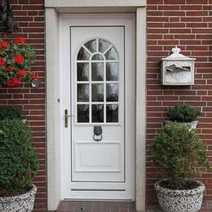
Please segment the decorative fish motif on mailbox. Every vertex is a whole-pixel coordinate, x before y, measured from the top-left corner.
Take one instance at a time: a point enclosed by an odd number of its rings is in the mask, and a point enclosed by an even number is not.
[[[171,65],[166,67],[166,71],[173,72],[186,72],[191,71],[190,67],[182,66],[178,66],[175,64]]]

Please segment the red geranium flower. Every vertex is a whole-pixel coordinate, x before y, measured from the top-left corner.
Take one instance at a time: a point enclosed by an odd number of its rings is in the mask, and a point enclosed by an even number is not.
[[[4,86],[13,87],[17,87],[21,86],[24,82],[32,82],[32,74],[30,70],[31,63],[33,62],[35,52],[33,48],[26,42],[27,40],[25,35],[19,35],[14,39],[8,39],[5,37],[0,37],[0,68],[1,74],[0,72],[1,77],[0,88],[3,84]]]
[[[15,58],[15,62],[20,65],[22,65],[24,62],[24,57],[23,56],[19,54],[20,55],[16,55]]]
[[[4,58],[2,57],[0,57],[0,66],[6,65],[5,64],[6,62]]]
[[[6,40],[0,40],[0,48],[6,49],[7,47],[8,49],[9,44]]]
[[[17,76],[21,78],[23,78],[27,75],[27,71],[25,69],[21,69],[17,72]]]
[[[19,78],[14,77],[10,79],[9,79],[6,83],[8,87],[18,87],[22,84],[21,80],[17,79]]]
[[[21,45],[25,44],[26,40],[26,38],[24,37],[16,37],[15,42],[17,45]]]

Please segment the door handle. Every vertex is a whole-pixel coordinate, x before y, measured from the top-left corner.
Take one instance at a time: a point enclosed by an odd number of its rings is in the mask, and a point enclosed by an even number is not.
[[[68,114],[68,109],[65,109],[64,112],[64,120],[65,124],[64,122],[65,128],[68,128],[68,119],[72,117],[73,116]]]

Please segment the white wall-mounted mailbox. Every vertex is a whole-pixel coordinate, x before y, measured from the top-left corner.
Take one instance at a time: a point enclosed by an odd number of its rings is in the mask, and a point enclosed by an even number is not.
[[[184,54],[180,54],[181,50],[180,48],[176,47],[172,49],[172,53],[167,57],[166,58],[162,58],[162,68],[161,66],[162,84],[165,85],[171,85],[180,86],[180,85],[184,86],[189,85],[193,85],[194,83],[194,76],[195,58],[191,58],[183,55]]]

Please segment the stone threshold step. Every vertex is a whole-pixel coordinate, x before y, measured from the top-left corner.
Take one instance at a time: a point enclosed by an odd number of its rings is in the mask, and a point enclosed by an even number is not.
[[[135,204],[134,202],[116,201],[62,201],[59,206],[57,210],[57,212],[136,212],[135,208]]]

